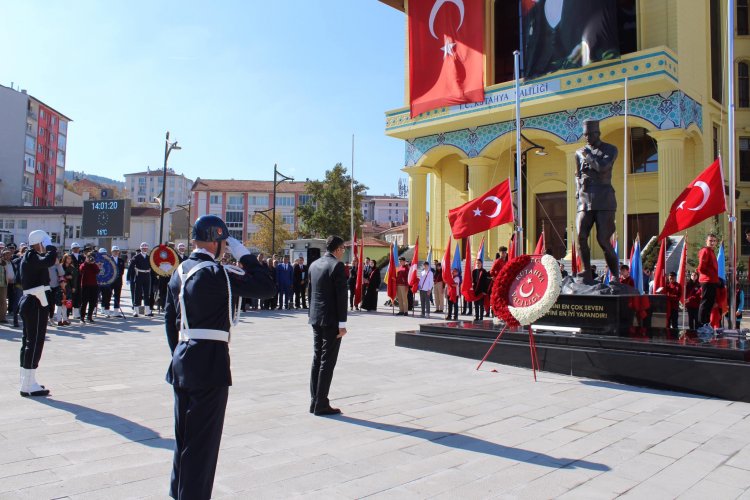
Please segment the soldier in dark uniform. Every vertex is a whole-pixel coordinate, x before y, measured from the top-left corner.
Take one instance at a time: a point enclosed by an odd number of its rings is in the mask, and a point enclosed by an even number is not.
[[[619,263],[610,239],[615,230],[615,213],[617,206],[614,190],[611,184],[612,171],[618,152],[616,146],[600,141],[599,121],[595,120],[585,120],[583,134],[587,142],[584,147],[576,151],[577,217],[577,241],[584,273],[584,280],[593,280],[588,239],[592,227],[596,225],[598,243],[604,252],[608,269],[619,269]]]
[[[151,269],[148,251],[149,247],[147,243],[143,242],[140,246],[140,252],[131,259],[128,271],[128,275],[132,284],[133,298],[132,302],[133,306],[133,316],[138,318],[138,309],[142,303],[145,307],[145,315],[152,315],[148,302],[151,290]]]
[[[81,317],[80,312],[82,296],[81,295],[81,288],[80,283],[76,283],[75,290],[73,293],[72,301],[73,309],[73,319],[80,319]],[[71,250],[70,254],[73,259],[73,263],[77,270],[85,261],[85,256],[81,251],[80,243],[74,242],[71,245]]]
[[[120,250],[118,246],[113,246],[111,249],[111,256],[115,261],[117,266],[116,277],[112,285],[112,291],[114,299],[113,310],[117,312],[120,308],[120,300],[124,274],[126,266],[126,262],[124,257],[120,255]]]
[[[209,499],[211,495],[231,378],[229,351],[230,330],[238,319],[238,311],[232,308],[233,297],[237,296],[264,299],[275,296],[277,291],[268,268],[259,264],[256,258],[238,240],[231,238],[224,222],[218,216],[206,215],[196,220],[192,233],[195,249],[188,259],[179,266],[169,282],[165,315],[166,335],[173,357],[166,378],[173,387],[175,398],[175,449],[170,494],[175,499]],[[223,266],[217,262],[227,247],[243,267]]]
[[[20,264],[20,270],[23,289],[23,295],[20,301],[19,308],[23,321],[23,333],[20,354],[20,394],[25,397],[32,396],[45,396],[49,394],[49,390],[36,382],[35,372],[42,354],[46,334],[48,318],[48,304],[45,291],[50,290],[49,283],[49,267],[56,263],[57,255],[57,249],[52,243],[50,236],[42,230],[36,230],[29,234],[29,249],[24,255]]]

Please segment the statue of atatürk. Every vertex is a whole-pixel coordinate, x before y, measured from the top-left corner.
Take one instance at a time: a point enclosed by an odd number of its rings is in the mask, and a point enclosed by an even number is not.
[[[616,281],[619,274],[619,264],[610,240],[615,230],[615,213],[617,206],[614,189],[611,184],[613,166],[619,152],[614,145],[602,142],[600,138],[599,122],[595,120],[586,120],[583,124],[583,135],[587,143],[584,147],[576,151],[576,181],[577,215],[576,219],[578,247],[582,263],[584,281],[592,278],[588,240],[592,226],[596,225],[597,241],[604,252],[606,261],[611,273],[612,279]]]

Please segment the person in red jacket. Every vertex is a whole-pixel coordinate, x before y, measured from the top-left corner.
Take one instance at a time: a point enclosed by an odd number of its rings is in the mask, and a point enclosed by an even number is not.
[[[686,285],[685,300],[685,305],[688,315],[688,326],[690,330],[694,330],[698,328],[698,314],[701,297],[701,287],[699,281],[699,274],[694,271],[691,276]]]
[[[502,271],[502,269],[508,260],[508,254],[507,247],[501,245],[498,250],[498,255],[493,264],[491,268],[489,274],[494,280],[498,274]]]
[[[716,235],[710,232],[706,239],[706,246],[699,251],[698,257],[699,263],[696,270],[699,274],[699,282],[701,285],[702,296],[698,313],[700,325],[709,325],[711,311],[714,305],[716,295],[716,291],[719,284],[718,269],[718,262],[714,250],[718,242]]]
[[[408,316],[408,274],[409,268],[406,263],[406,259],[403,257],[399,257],[399,267],[396,272],[397,298],[399,309],[398,315]]]
[[[84,263],[80,265],[79,272],[81,283],[81,314],[80,321],[85,324],[85,315],[90,323],[94,322],[92,316],[98,300],[98,289],[97,276],[100,270],[95,261],[93,253],[89,253],[86,257]],[[88,304],[88,312],[86,312]]]
[[[667,327],[671,329],[677,329],[680,296],[681,292],[680,287],[676,280],[676,272],[669,272],[667,282],[664,292],[667,298]]]

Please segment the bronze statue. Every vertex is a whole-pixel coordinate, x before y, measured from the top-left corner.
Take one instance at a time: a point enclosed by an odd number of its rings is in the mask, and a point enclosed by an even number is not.
[[[584,147],[576,151],[576,160],[577,238],[583,270],[582,276],[584,281],[593,279],[591,268],[588,240],[592,226],[596,225],[598,243],[604,252],[607,265],[612,272],[612,279],[617,280],[619,265],[616,254],[610,240],[615,230],[615,213],[617,206],[614,189],[611,184],[612,171],[618,152],[616,146],[600,141],[599,120],[586,120],[583,124],[583,135],[587,143]]]

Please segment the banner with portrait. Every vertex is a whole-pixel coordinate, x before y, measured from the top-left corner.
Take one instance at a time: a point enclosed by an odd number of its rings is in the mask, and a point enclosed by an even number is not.
[[[522,0],[523,30],[523,59],[524,77],[531,78],[560,70],[581,67],[593,62],[619,58],[621,54],[618,31],[618,0]]]

